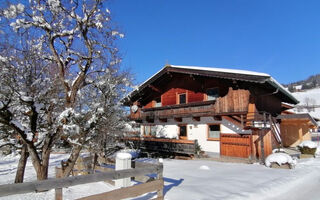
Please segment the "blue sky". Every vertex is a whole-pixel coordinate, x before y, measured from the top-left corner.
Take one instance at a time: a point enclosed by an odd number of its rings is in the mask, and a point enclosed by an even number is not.
[[[250,70],[268,73],[282,83],[287,83],[304,79],[311,75],[320,73],[320,1],[312,1],[274,0],[262,1],[254,0],[250,1],[242,0],[112,0],[109,5],[115,21],[126,36],[119,44],[121,50],[123,54],[123,66],[130,68],[136,77],[136,82],[140,83],[148,78],[162,68],[165,64],[206,66]]]

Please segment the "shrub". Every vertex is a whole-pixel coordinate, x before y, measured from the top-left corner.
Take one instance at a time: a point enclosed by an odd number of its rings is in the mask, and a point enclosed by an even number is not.
[[[298,147],[301,153],[304,154],[308,154],[315,155],[315,153],[317,149],[318,148],[310,148],[305,146],[303,147],[298,146],[300,147]]]

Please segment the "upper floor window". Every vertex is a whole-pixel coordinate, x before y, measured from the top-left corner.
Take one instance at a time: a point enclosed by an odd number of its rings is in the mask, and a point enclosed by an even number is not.
[[[219,96],[219,89],[217,88],[210,88],[206,90],[207,99],[208,101],[212,100],[216,100]]]
[[[155,99],[155,107],[161,107],[162,105],[161,101],[161,97],[159,97]]]
[[[183,104],[187,103],[186,99],[187,101],[186,97],[186,93],[181,93],[183,94],[179,94],[178,98],[179,102],[179,104]]]

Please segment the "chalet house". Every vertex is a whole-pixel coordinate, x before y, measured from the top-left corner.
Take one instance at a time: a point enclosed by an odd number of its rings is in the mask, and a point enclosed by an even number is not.
[[[216,153],[225,156],[252,158],[263,157],[271,153],[272,149],[281,145],[281,136],[278,116],[289,108],[282,105],[298,103],[297,99],[268,74],[249,71],[217,68],[185,66],[167,65],[123,99],[123,104],[130,107],[130,118],[141,124],[141,138],[131,138],[132,141],[138,141],[151,142],[150,148],[156,151],[168,151],[168,146],[172,147],[170,151],[187,152],[188,147],[182,145],[198,143],[203,151]],[[166,145],[154,148],[159,142]]]

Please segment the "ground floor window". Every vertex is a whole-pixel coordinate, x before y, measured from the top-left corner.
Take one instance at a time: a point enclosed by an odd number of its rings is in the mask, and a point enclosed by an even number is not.
[[[146,125],[145,124],[143,131],[144,136],[156,136],[156,126]]]
[[[220,124],[208,124],[208,140],[220,140]]]
[[[179,125],[179,139],[187,139],[187,126],[185,125]]]

